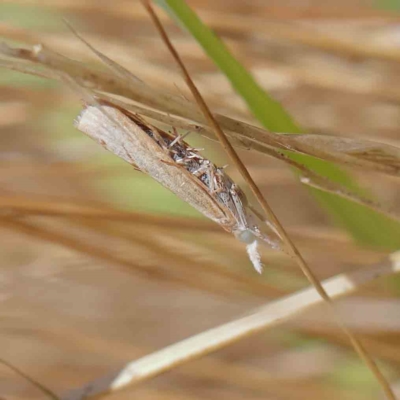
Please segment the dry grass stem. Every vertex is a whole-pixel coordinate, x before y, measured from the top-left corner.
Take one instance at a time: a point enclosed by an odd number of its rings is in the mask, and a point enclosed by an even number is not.
[[[34,379],[21,370],[5,360],[0,358],[0,364],[4,365],[15,373],[22,378],[27,381],[35,387],[40,391],[47,397],[54,400],[60,400],[60,397],[59,397],[53,392],[45,386]]]
[[[210,123],[185,99],[155,89],[136,78],[127,80],[127,75],[118,69],[118,76],[99,71],[67,58],[40,45],[34,46],[33,50],[11,48],[3,43],[0,48],[0,53],[7,57],[12,57],[16,59],[14,63],[7,59],[0,59],[0,65],[23,72],[35,74],[34,67],[25,61],[29,61],[48,68],[38,68],[37,76],[45,76],[54,79],[55,71],[62,72],[72,77],[82,86],[95,91],[106,92],[125,97],[144,104],[149,107],[193,121],[198,124],[210,127]],[[365,169],[396,176],[400,174],[400,150],[396,147],[372,141],[315,134],[291,135],[277,134],[219,114],[215,114],[215,119],[228,136],[234,135],[239,141],[245,139],[245,147],[252,148],[252,143],[257,144],[256,151],[260,151],[264,147],[282,149],[303,153],[318,158],[351,167]],[[90,46],[109,66],[113,65],[110,59],[97,51]],[[25,60],[23,63],[17,60]]]
[[[127,364],[123,368],[116,372],[87,384],[82,387],[62,397],[62,400],[82,400],[87,397],[104,395],[144,381],[196,358],[203,356],[258,332],[264,329],[270,328],[285,321],[294,316],[307,310],[311,307],[322,303],[323,299],[314,287],[309,288],[272,302],[265,306],[255,310],[247,316],[201,333]],[[400,252],[391,254],[387,262],[367,268],[363,268],[357,271],[340,275],[322,282],[325,291],[332,299],[349,294],[364,285],[382,277],[400,272]]]
[[[236,272],[223,269],[216,263],[210,262],[206,264],[195,261],[181,254],[179,258],[175,257],[176,253],[166,246],[153,241],[151,235],[139,230],[140,234],[133,235],[108,226],[101,226],[85,214],[81,216],[72,214],[70,221],[81,229],[91,230],[95,233],[103,233],[110,237],[115,237],[132,244],[148,250],[157,255],[158,259],[163,260],[162,265],[156,265],[125,257],[119,254],[117,255],[96,244],[89,243],[74,236],[54,229],[27,221],[18,219],[18,214],[0,218],[1,227],[13,230],[33,238],[59,245],[104,263],[108,263],[124,270],[154,279],[158,277],[166,282],[181,285],[210,293],[214,295],[232,297],[240,293],[248,295],[265,297],[266,293],[278,295],[282,292],[273,288],[266,283],[242,276]],[[147,220],[143,219],[141,224],[147,224]],[[138,224],[140,220],[130,219]],[[187,269],[188,265],[192,265],[192,269]],[[178,229],[188,228],[183,225]],[[173,269],[168,261],[173,264]],[[169,221],[164,220],[164,224]]]
[[[103,204],[93,204],[89,205],[78,201],[66,201],[56,197],[35,197],[31,195],[26,197],[11,195],[7,196],[3,195],[0,198],[0,216],[6,217],[41,216],[67,218],[84,218],[97,220],[112,221],[123,223],[135,223],[155,226],[159,227],[168,226],[168,229],[180,230],[184,229],[196,231],[213,232],[218,232],[219,228],[213,224],[199,219],[193,220],[193,219],[163,216],[157,216],[136,212],[120,210]]]

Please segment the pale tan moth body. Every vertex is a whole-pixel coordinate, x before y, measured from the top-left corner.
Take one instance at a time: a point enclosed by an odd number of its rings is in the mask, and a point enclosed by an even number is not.
[[[102,112],[97,106],[89,106],[83,110],[76,122],[76,127],[93,138],[108,150],[136,167],[143,172],[149,175],[176,194],[180,198],[191,205],[206,216],[224,227],[229,228],[233,223],[217,203],[207,195],[201,185],[196,183],[188,172],[176,165],[171,163],[171,159],[138,125],[133,123],[128,117],[116,108],[107,106],[102,106],[107,113]],[[118,124],[109,119],[108,115],[118,122]],[[119,124],[123,125],[125,129],[120,128]]]
[[[174,136],[151,125],[137,114],[131,113],[116,106],[109,102],[101,101],[95,105],[90,105],[85,108],[75,122],[77,128],[91,137],[108,150],[132,165],[137,169],[147,174],[174,193],[180,198],[191,205],[205,216],[219,224],[227,231],[232,233],[241,241],[247,244],[247,249],[250,259],[258,272],[262,270],[260,257],[257,251],[257,238],[267,242],[270,246],[276,248],[280,246],[268,236],[261,232],[257,224],[257,218],[247,206],[247,200],[240,189],[222,169],[217,167],[210,161],[202,157],[197,150],[190,147],[179,135]]]

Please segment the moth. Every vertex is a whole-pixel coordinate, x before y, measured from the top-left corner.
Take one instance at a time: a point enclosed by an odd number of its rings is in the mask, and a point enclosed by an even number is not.
[[[225,173],[224,168],[220,168],[200,154],[199,150],[192,147],[175,131],[171,133],[162,130],[152,125],[141,116],[126,110],[109,101],[101,100],[86,106],[75,121],[76,128],[92,138],[105,148],[132,165],[138,170],[150,176],[166,188],[210,219],[217,223],[228,232],[234,234],[236,238],[245,243],[249,257],[257,272],[262,273],[262,264],[257,248],[260,239],[274,249],[280,248],[279,237],[271,225],[268,233],[260,227],[263,223],[248,203],[245,195],[236,183]]]

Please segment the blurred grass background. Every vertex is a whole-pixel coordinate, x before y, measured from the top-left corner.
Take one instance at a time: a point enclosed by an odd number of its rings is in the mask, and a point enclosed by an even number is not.
[[[144,354],[238,316],[262,303],[307,285],[303,277],[289,257],[263,249],[266,270],[262,278],[255,274],[241,245],[153,181],[107,153],[72,127],[80,108],[80,99],[60,84],[1,69],[0,114],[0,156],[1,202],[4,212],[15,203],[35,208],[102,207],[122,208],[136,213],[136,220],[125,222],[33,215],[18,216],[17,223],[1,224],[1,333],[0,355],[60,394]],[[208,26],[212,27],[263,88],[284,106],[305,131],[373,139],[398,146],[400,118],[398,81],[400,77],[399,18],[391,4],[360,0],[324,2],[281,1],[278,7],[273,1],[232,2],[191,0],[189,4]],[[316,310],[283,326],[248,339],[111,398],[127,398],[134,394],[148,399],[206,398],[337,399],[376,399],[380,392],[365,366],[361,365],[333,323],[325,322]],[[61,54],[92,64],[97,61],[67,30],[61,19],[66,18],[95,46],[148,83],[190,98],[174,64],[140,4],[133,1],[13,1],[0,3],[0,30],[6,43],[29,44],[44,43]],[[285,226],[321,279],[382,261],[386,252],[370,245],[356,243],[346,230],[337,228],[289,169],[275,160],[243,151],[242,157]],[[369,286],[342,302],[349,308],[347,319],[391,378],[399,386],[399,279],[392,277]],[[244,103],[192,38],[164,15],[163,22],[213,111],[256,123]],[[351,175],[387,207],[399,211],[399,184],[394,178],[359,171]],[[3,367],[0,371],[0,394],[7,399],[40,398],[44,396]],[[192,135],[188,139],[220,166],[228,162],[218,145]],[[375,224],[363,227],[368,235],[387,237],[387,232]],[[229,167],[229,174],[242,184],[237,172]]]

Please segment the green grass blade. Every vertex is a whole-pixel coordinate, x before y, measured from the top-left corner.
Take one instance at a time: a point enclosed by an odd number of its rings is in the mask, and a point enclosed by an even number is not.
[[[272,131],[280,132],[301,133],[301,129],[280,104],[269,96],[258,84],[251,75],[232,54],[221,40],[203,23],[189,6],[182,0],[158,0],[157,3],[163,7],[180,25],[187,29],[198,42],[206,53],[222,71],[229,80],[235,90],[246,102],[251,111],[264,127]],[[322,207],[327,210],[336,222],[350,233],[354,238],[362,243],[392,249],[398,248],[400,244],[400,224],[364,207],[329,193],[325,193],[311,188],[310,189]],[[346,173],[334,165],[305,155],[286,153],[289,157],[301,162],[314,171],[355,191],[361,192],[356,182]]]
[[[300,129],[289,115],[278,102],[269,97],[261,87],[256,82],[244,67],[235,59],[221,40],[205,25],[200,20],[184,1],[180,0],[162,0],[156,2],[161,5],[188,30],[203,48],[208,55],[228,78],[234,88],[243,98],[254,115],[264,126],[273,131],[278,131],[282,132],[282,126],[289,132],[294,133],[300,133]],[[272,119],[269,114],[273,115]]]

